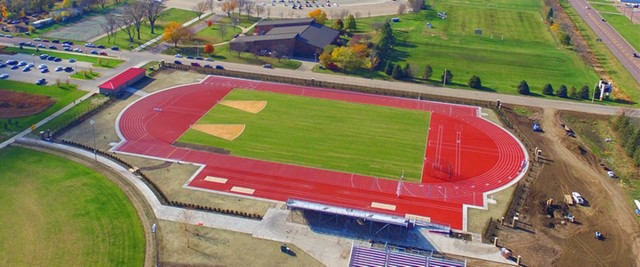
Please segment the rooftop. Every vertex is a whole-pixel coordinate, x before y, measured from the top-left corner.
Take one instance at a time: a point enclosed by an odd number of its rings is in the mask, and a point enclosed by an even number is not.
[[[136,77],[142,73],[145,73],[146,70],[142,68],[137,68],[133,67],[119,74],[102,84],[98,86],[98,87],[102,89],[115,90],[115,89],[120,87],[125,84],[132,79]]]

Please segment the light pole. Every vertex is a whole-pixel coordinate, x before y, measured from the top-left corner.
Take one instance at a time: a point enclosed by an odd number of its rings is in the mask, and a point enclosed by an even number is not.
[[[36,54],[32,53],[32,61],[35,66],[35,55]]]
[[[314,53],[314,62],[317,63],[317,53]]]
[[[91,120],[89,121],[92,126],[93,130],[93,134],[94,150],[94,160],[97,161],[97,152],[96,137],[95,124],[97,123],[93,120]]]

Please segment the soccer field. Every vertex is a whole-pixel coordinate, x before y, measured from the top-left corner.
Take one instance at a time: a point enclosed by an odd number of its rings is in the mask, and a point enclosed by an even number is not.
[[[140,266],[144,265],[145,249],[145,240],[142,226],[136,211],[123,192],[113,183],[103,176],[87,167],[54,155],[22,148],[8,147],[0,151],[0,247],[0,265],[5,266]]]
[[[213,107],[197,124],[244,124],[245,128],[239,137],[231,141],[216,137],[190,128],[178,141],[221,148],[231,151],[231,155],[264,160],[380,177],[396,179],[404,172],[405,181],[420,181],[430,118],[429,112],[386,107],[258,91],[235,89],[223,100],[248,101],[267,101],[263,110],[255,114],[219,104]]]

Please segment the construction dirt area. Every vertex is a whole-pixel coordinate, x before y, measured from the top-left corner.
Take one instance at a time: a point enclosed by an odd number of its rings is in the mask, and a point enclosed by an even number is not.
[[[503,226],[497,225],[498,245],[513,250],[513,257],[521,256],[521,263],[527,266],[640,266],[640,228],[632,207],[632,201],[618,181],[609,177],[600,164],[600,160],[592,153],[581,134],[594,135],[595,130],[590,127],[582,127],[585,132],[575,131],[576,138],[570,137],[561,125],[566,119],[567,114],[548,109],[543,111],[527,108],[526,114],[517,114],[512,110],[507,112],[529,141],[531,147],[537,147],[541,152],[539,161],[531,164],[530,175],[535,177],[525,187],[526,197],[521,206],[516,209],[519,221],[512,227],[513,217],[504,218]],[[605,126],[608,118],[587,114],[571,114],[577,121],[590,126],[595,121],[603,121]],[[585,199],[584,205],[569,205],[567,196],[573,192],[579,192]],[[534,120],[539,122],[544,132],[534,132],[531,127]],[[603,232],[604,238],[599,239],[595,238],[595,231]],[[517,192],[514,201],[522,200]],[[570,215],[574,215],[575,223],[569,220]]]

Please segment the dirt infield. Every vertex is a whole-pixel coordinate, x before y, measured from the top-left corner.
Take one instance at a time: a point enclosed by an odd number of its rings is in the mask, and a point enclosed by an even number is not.
[[[256,114],[263,110],[266,106],[267,105],[267,101],[244,101],[228,100],[224,100],[219,102],[219,104],[227,106],[251,113]]]
[[[230,141],[232,141],[241,135],[245,129],[246,125],[242,124],[197,124],[190,127],[193,129],[220,138]]]
[[[33,115],[42,112],[57,102],[49,96],[38,95],[4,90],[0,90],[0,119],[7,118],[15,118]]]

